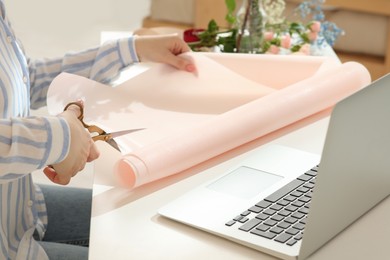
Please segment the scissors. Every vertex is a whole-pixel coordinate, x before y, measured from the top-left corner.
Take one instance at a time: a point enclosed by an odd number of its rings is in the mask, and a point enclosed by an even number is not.
[[[89,125],[84,122],[84,109],[82,105],[80,103],[76,102],[70,102],[65,106],[64,111],[68,109],[71,105],[75,105],[79,107],[81,112],[80,116],[78,118],[86,129],[91,133],[93,141],[105,141],[117,150],[120,151],[118,144],[117,144],[113,138],[132,133],[138,131],[146,129],[144,128],[132,129],[108,133],[101,128],[95,125]]]

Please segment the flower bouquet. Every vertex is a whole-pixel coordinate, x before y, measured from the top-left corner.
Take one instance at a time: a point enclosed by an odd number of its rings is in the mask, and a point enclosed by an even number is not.
[[[291,54],[310,54],[312,46],[321,47],[327,45],[333,46],[338,37],[344,33],[336,24],[325,20],[325,17],[322,6],[326,0],[309,0],[301,2],[294,11],[295,17],[299,18],[295,21],[288,20],[284,14],[286,5],[284,0],[244,0],[240,8],[236,9],[236,0],[224,0],[228,11],[225,18],[229,25],[229,28],[221,29],[214,19],[210,21],[207,28],[203,29],[189,29],[184,32],[184,39],[194,51],[210,51],[254,53]]]

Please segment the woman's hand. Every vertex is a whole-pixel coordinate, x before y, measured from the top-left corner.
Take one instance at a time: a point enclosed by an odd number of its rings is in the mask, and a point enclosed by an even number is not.
[[[174,66],[178,69],[183,70],[190,72],[195,72],[196,68],[192,61],[177,55],[190,51],[190,49],[186,43],[181,39],[177,36],[173,35],[154,35],[152,36],[141,36],[135,39],[135,45],[137,52],[140,61],[150,61],[164,63]]]
[[[99,152],[90,135],[85,129],[78,117],[81,112],[79,107],[75,105],[72,105],[65,111],[58,116],[64,117],[69,126],[71,136],[69,152],[66,158],[61,162],[47,167],[43,170],[45,175],[53,182],[58,184],[65,185],[69,183],[71,178],[75,176],[80,171],[84,169],[86,163],[94,160],[98,158]]]

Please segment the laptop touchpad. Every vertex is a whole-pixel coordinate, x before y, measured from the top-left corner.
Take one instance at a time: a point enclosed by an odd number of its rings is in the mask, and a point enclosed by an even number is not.
[[[221,192],[241,198],[245,199],[249,199],[258,194],[266,189],[270,186],[282,179],[283,177],[256,169],[244,166],[242,166],[212,183],[207,186],[208,188],[216,191]]]

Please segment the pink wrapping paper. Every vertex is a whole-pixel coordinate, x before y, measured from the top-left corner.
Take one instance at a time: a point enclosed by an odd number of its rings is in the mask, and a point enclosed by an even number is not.
[[[331,107],[337,102],[370,83],[370,77],[367,71],[362,65],[353,62],[342,64],[323,58],[274,56],[262,55],[209,55],[191,54],[200,69],[198,77],[188,73],[176,71],[166,65],[159,65],[118,87],[113,89],[67,75],[62,82],[68,82],[68,94],[64,94],[62,84],[54,84],[49,93],[48,108],[53,112],[58,111],[69,100],[83,96],[91,107],[85,110],[90,112],[86,118],[112,128],[107,130],[120,130],[126,127],[149,127],[146,131],[118,140],[123,142],[126,151],[114,168],[114,172],[124,187],[133,188],[182,171],[207,160],[309,116]],[[112,106],[99,106],[99,104],[109,104]],[[145,122],[144,116],[152,120]],[[85,89],[81,86],[90,84]],[[130,123],[125,124],[127,117]],[[224,81],[224,85],[216,84]],[[197,106],[206,108],[199,110]],[[137,112],[142,116],[136,117]],[[170,126],[165,130],[164,125]],[[198,102],[206,100],[204,104]]]

